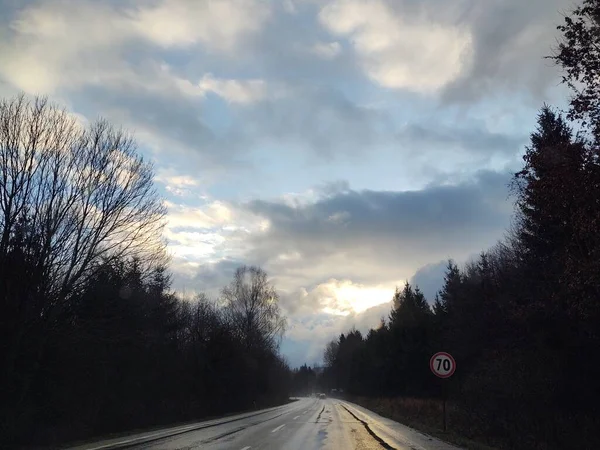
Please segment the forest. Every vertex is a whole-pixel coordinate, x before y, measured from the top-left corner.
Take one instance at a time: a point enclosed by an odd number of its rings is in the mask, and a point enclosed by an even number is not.
[[[510,189],[515,205],[513,225],[503,240],[460,268],[452,259],[448,263],[443,287],[435,299],[426,299],[418,287],[407,284],[395,291],[390,316],[365,335],[353,329],[327,344],[324,354],[326,369],[322,380],[328,388],[342,389],[348,397],[395,419],[437,429],[441,427],[440,397],[449,395],[449,428],[455,432],[499,448],[523,449],[600,448],[598,411],[600,368],[600,88],[598,77],[600,65],[600,1],[586,0],[558,27],[564,36],[551,59],[563,70],[563,82],[572,89],[568,110],[562,111],[544,104],[537,119],[537,126],[524,153],[522,169],[514,174]],[[450,352],[457,361],[457,371],[451,379],[439,380],[430,372],[429,359],[437,351]]]
[[[261,267],[240,267],[217,300],[200,295],[193,302],[176,297],[171,288],[162,231],[166,210],[153,185],[153,167],[141,157],[131,136],[103,120],[84,126],[64,110],[42,98],[30,99],[23,95],[0,101],[0,390],[0,434],[3,446],[51,445],[110,433],[173,423],[287,402],[291,372],[277,350],[286,322],[278,306],[278,294]]]

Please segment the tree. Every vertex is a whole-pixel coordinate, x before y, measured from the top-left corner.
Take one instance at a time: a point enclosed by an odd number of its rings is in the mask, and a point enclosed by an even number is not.
[[[0,101],[0,325],[2,336],[0,383],[14,407],[25,404],[34,377],[38,373],[48,341],[63,323],[67,323],[74,307],[74,302],[98,267],[109,262],[134,258],[149,267],[165,261],[161,233],[165,209],[153,186],[153,168],[137,153],[134,140],[122,130],[116,129],[103,119],[84,127],[73,116],[42,98],[30,99],[24,95]],[[25,354],[29,358],[27,366],[21,362]]]
[[[324,360],[325,366],[330,368],[334,366],[338,355],[339,344],[337,340],[331,340],[326,346],[324,353]]]
[[[146,264],[162,256],[162,242],[157,240],[162,228],[165,209],[153,186],[153,168],[136,151],[135,141],[123,131],[116,129],[102,119],[84,128],[73,116],[42,98],[29,99],[22,95],[0,103],[0,226],[2,231],[0,239],[0,257],[5,254],[10,238],[18,221],[26,220],[29,226],[29,239],[23,243],[30,246],[39,244],[36,254],[36,263],[47,275],[46,294],[56,301],[63,301],[83,282],[94,266],[105,260],[138,257]]]
[[[525,167],[515,175],[517,199],[518,236],[522,246],[526,265],[527,277],[531,279],[532,295],[552,299],[553,307],[569,311],[577,316],[599,314],[595,299],[600,293],[599,259],[600,255],[600,239],[596,231],[600,221],[600,206],[597,200],[600,196],[600,165],[590,146],[573,132],[562,116],[544,106],[538,118],[538,129],[531,135],[531,144],[524,155]]]
[[[570,119],[578,119],[583,121],[584,126],[589,126],[593,134],[593,138],[597,145],[600,144],[600,84],[599,80],[600,72],[600,0],[584,0],[582,4],[575,8],[571,15],[565,16],[565,23],[557,27],[563,34],[563,39],[559,44],[557,51],[551,58],[564,70],[563,80],[571,89],[574,93],[570,102],[571,107],[569,113]]]
[[[407,282],[402,290],[396,289],[393,299],[393,307],[390,316],[390,329],[398,328],[417,327],[425,321],[431,316],[432,312],[423,294],[417,286],[415,289]]]
[[[268,280],[266,272],[258,267],[243,266],[237,269],[231,284],[222,290],[222,295],[228,318],[247,348],[262,348],[275,349],[278,344],[278,340],[285,330],[286,320],[281,313],[278,302],[279,297],[274,287]]]

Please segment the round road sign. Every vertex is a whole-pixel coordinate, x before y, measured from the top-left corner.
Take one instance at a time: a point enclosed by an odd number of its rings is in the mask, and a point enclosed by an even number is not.
[[[441,378],[447,378],[451,377],[454,373],[456,369],[456,363],[453,357],[449,353],[443,352],[437,352],[431,357],[430,362],[430,368],[433,373],[437,376]]]

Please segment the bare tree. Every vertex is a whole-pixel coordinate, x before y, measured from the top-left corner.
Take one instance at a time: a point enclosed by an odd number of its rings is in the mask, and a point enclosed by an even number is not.
[[[70,310],[70,302],[99,264],[132,258],[149,268],[164,262],[164,245],[161,238],[165,209],[153,186],[153,167],[138,154],[134,140],[122,130],[114,128],[102,119],[86,126],[66,111],[41,98],[30,99],[22,95],[0,101],[0,320],[4,380],[14,376],[14,365],[27,335],[35,356],[32,370],[20,379],[20,398],[24,398],[43,353],[49,330]]]
[[[137,257],[142,263],[153,263],[165,254],[161,236],[165,209],[153,186],[153,167],[138,154],[134,140],[122,130],[116,129],[102,119],[84,128],[73,116],[42,98],[29,99],[21,96],[0,102],[0,259],[8,250],[10,239],[19,224],[25,229],[24,243],[35,257],[34,262],[43,273],[47,284],[44,289],[49,305],[65,300],[84,280],[100,260]]]
[[[225,305],[225,310],[228,318],[241,339],[249,349],[263,346],[273,349],[278,345],[278,341],[285,329],[286,319],[282,316],[279,306],[279,297],[275,289],[268,279],[266,272],[258,267],[243,266],[237,269],[231,284],[223,289],[222,295]]]

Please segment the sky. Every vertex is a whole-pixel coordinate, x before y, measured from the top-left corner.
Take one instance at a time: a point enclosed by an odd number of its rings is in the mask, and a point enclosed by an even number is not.
[[[134,133],[141,153],[155,164],[156,184],[168,207],[166,234],[175,290],[190,298],[201,291],[215,297],[241,264],[256,264],[266,270],[279,292],[288,327],[280,349],[292,366],[320,363],[325,343],[352,327],[365,331],[389,314],[394,288],[408,281],[419,285],[430,301],[441,286],[448,257],[462,264],[502,238],[510,224],[513,209],[508,184],[518,167],[542,103],[564,106],[567,93],[560,83],[560,71],[548,59],[559,37],[556,27],[574,4],[568,0],[163,0],[0,0],[0,97],[23,93],[47,96],[88,122],[102,116]]]

